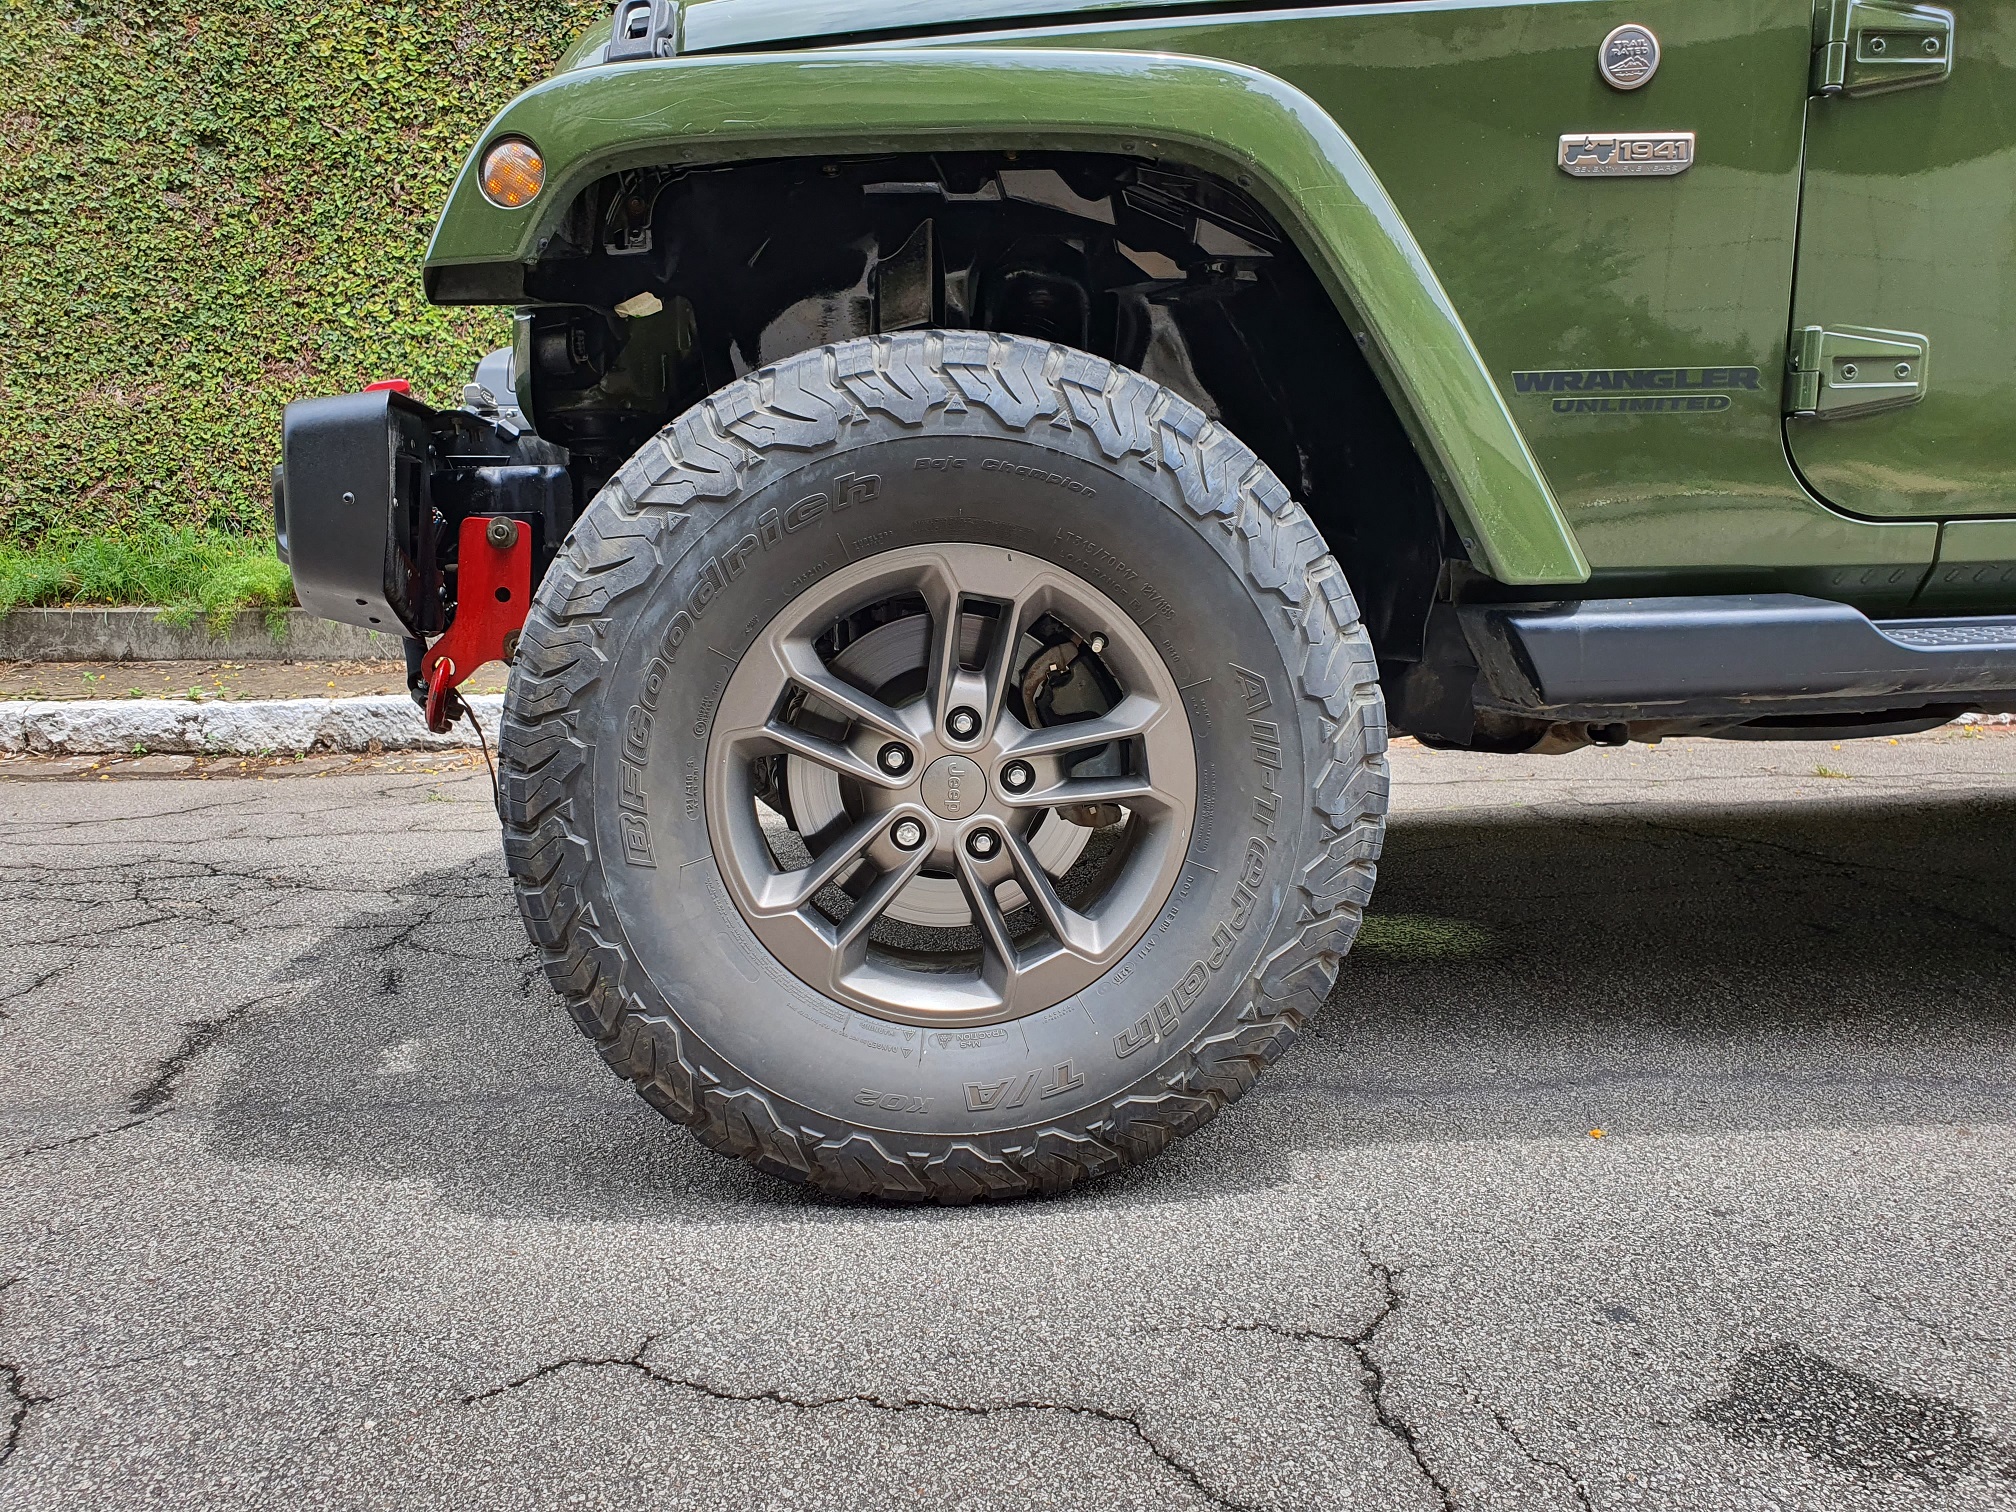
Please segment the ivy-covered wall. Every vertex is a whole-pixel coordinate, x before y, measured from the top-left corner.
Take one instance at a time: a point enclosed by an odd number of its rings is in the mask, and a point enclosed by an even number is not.
[[[509,338],[504,311],[435,309],[423,301],[418,268],[438,207],[481,125],[515,93],[544,74],[569,41],[606,7],[595,0],[0,0],[0,539],[31,540],[76,529],[116,533],[160,523],[265,531],[281,409],[287,401],[397,375],[434,400],[454,396],[476,357]]]

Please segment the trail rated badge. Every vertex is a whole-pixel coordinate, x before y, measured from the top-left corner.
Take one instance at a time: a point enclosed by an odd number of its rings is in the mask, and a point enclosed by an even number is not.
[[[1598,51],[1598,68],[1605,82],[1619,91],[1636,90],[1650,81],[1660,64],[1660,49],[1656,36],[1646,27],[1633,23],[1617,26],[1603,40]]]

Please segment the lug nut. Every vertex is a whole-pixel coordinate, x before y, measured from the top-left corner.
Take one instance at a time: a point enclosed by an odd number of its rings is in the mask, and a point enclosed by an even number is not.
[[[904,818],[897,822],[890,833],[893,841],[901,850],[910,851],[917,849],[923,842],[925,837],[924,826],[915,818]]]
[[[947,729],[955,739],[968,740],[978,733],[980,726],[980,718],[977,712],[967,707],[953,709],[947,717]]]
[[[974,830],[967,838],[966,847],[970,855],[979,860],[988,860],[999,850],[1000,840],[993,830],[983,828]]]
[[[899,742],[891,742],[884,745],[878,753],[878,761],[883,770],[892,775],[900,776],[909,770],[913,760],[912,755],[907,747]]]
[[[1008,792],[1018,794],[1025,792],[1032,786],[1034,779],[1034,771],[1026,761],[1017,760],[1009,763],[1002,769],[1000,780],[1002,787]]]

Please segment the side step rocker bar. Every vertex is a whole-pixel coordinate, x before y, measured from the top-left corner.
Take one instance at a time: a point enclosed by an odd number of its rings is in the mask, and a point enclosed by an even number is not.
[[[1972,707],[2016,705],[2016,618],[1873,620],[1848,605],[1796,594],[1628,598],[1531,605],[1470,605],[1458,612],[1481,671],[1480,702],[1511,712],[1566,718],[1617,718],[1628,710],[1650,718],[1871,710],[1953,704]]]

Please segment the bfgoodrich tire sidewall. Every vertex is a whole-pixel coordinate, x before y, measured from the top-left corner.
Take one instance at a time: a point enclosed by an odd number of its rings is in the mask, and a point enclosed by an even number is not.
[[[1222,540],[1160,496],[1152,469],[1109,464],[1079,448],[999,435],[938,432],[869,439],[784,465],[708,518],[689,517],[657,585],[611,629],[612,668],[583,714],[581,733],[590,737],[599,932],[620,931],[633,972],[623,986],[649,1018],[669,1014],[683,1027],[683,1051],[706,1072],[786,1098],[822,1134],[828,1123],[913,1135],[983,1136],[1068,1116],[1127,1091],[1182,1051],[1242,994],[1287,895],[1309,807],[1295,709],[1280,617],[1257,602]],[[703,791],[714,711],[729,676],[761,631],[799,592],[840,567],[889,550],[955,540],[1028,552],[1083,577],[1126,611],[1157,648],[1181,693],[1197,756],[1196,818],[1181,874],[1145,937],[1095,985],[1045,1010],[1001,1026],[939,1029],[890,1022],[830,1000],[797,980],[755,938],[732,901],[713,856]]]

